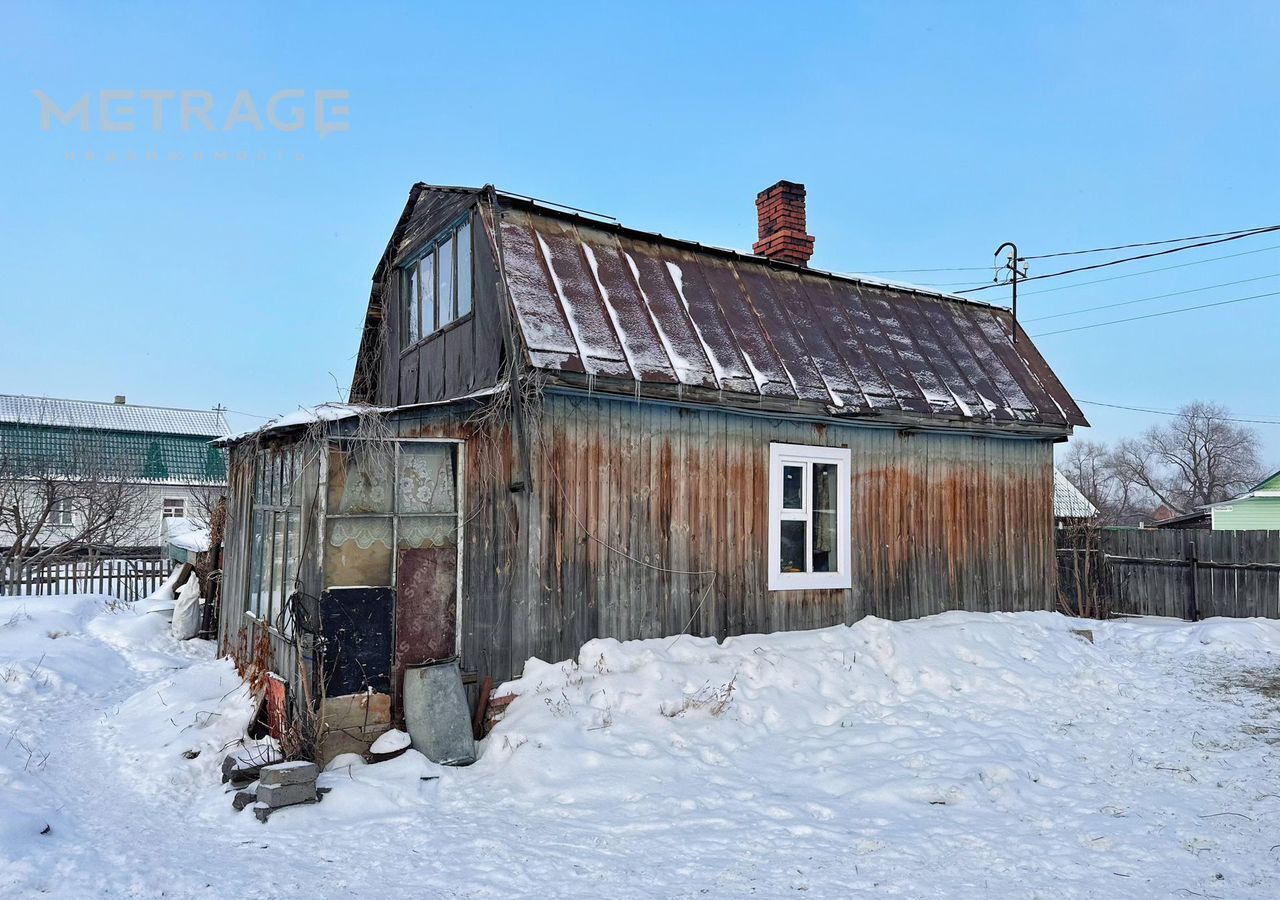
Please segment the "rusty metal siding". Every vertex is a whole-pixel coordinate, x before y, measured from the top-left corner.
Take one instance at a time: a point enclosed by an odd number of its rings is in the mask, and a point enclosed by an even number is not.
[[[1087,421],[1024,332],[1013,342],[1009,311],[951,296],[779,264],[761,258],[707,248],[547,209],[501,194],[505,272],[517,324],[532,365],[558,375],[591,377],[598,389],[638,391],[675,382],[682,387],[716,392],[721,404],[740,404],[767,397],[828,408],[835,414],[976,422],[1013,427],[1037,426],[1065,433]]]

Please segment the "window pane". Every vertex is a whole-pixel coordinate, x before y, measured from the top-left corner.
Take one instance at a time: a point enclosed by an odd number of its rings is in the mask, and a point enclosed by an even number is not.
[[[414,265],[409,269],[407,283],[402,285],[402,322],[401,343],[403,347],[417,341],[421,333],[421,326],[419,304],[419,281],[418,266]]]
[[[780,563],[781,571],[785,573],[805,572],[806,534],[808,523],[802,520],[781,520]]]
[[[450,238],[439,245],[437,264],[438,288],[438,318],[437,327],[441,327],[454,319],[454,267],[453,252],[454,240]]]
[[[456,547],[457,543],[457,521],[455,515],[425,515],[421,516],[402,516],[398,518],[397,539],[397,550]]]
[[[452,445],[437,443],[407,443],[400,444],[400,470],[396,484],[396,508],[399,513],[454,513],[456,509],[456,490],[454,470],[454,455]]]
[[[277,515],[277,543],[276,550],[278,561],[277,581],[278,585],[275,613],[276,619],[280,620],[284,612],[285,601],[292,589],[293,573],[290,563],[291,545],[295,537],[289,530],[291,514],[280,511]]]
[[[392,444],[380,442],[376,443],[351,443],[342,448],[330,448],[328,482],[328,514],[391,513]]]
[[[804,470],[802,465],[784,465],[783,470],[783,509],[803,509],[803,478]]]
[[[286,577],[285,565],[287,546],[287,514],[283,512],[275,512],[271,591],[270,624],[278,626],[278,618],[282,609],[284,596],[283,587]]]
[[[285,565],[286,577],[284,595],[286,602],[282,607],[283,615],[282,629],[287,636],[293,636],[293,610],[287,603],[288,598],[295,590],[295,584],[298,572],[298,555],[301,541],[300,534],[300,512],[296,510],[287,512],[287,529],[288,545]]]
[[[435,253],[428,253],[419,263],[420,323],[419,336],[424,336],[434,331],[437,326],[437,318],[435,308]]]
[[[470,312],[472,304],[472,250],[470,221],[461,225],[457,234],[457,317],[463,316]]]
[[[259,596],[260,614],[263,619],[269,623],[272,609],[272,597],[274,589],[275,555],[274,545],[275,531],[275,513],[269,511],[264,513],[263,555],[261,585]]]
[[[292,447],[281,451],[283,475],[281,505],[294,505],[294,496],[296,473],[295,469],[296,459],[296,450]]]
[[[260,613],[261,606],[260,597],[262,578],[264,532],[264,513],[260,510],[256,510],[253,514],[252,529],[252,542],[248,596],[248,609],[256,615]]]
[[[391,586],[392,536],[392,521],[390,517],[365,516],[328,520],[324,564],[325,583],[327,587],[349,586]]]
[[[832,463],[813,463],[811,467],[813,531],[812,556],[812,572],[833,572],[837,570],[837,506],[839,494],[837,479],[838,467]]]

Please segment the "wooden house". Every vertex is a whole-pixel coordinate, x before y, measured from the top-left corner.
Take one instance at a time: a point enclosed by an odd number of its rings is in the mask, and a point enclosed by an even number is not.
[[[749,254],[638,231],[609,220],[495,190],[415,185],[375,271],[349,404],[298,414],[231,442],[222,647],[282,675],[294,693],[391,697],[379,708],[394,718],[404,666],[456,654],[469,675],[499,681],[518,675],[526,658],[566,659],[591,637],[648,638],[684,633],[718,636],[826,626],[870,615],[901,619],[949,610],[1049,609],[1054,605],[1053,446],[1086,420],[1008,310],[927,290],[810,269],[804,186],[781,181],[758,196],[760,239]]]

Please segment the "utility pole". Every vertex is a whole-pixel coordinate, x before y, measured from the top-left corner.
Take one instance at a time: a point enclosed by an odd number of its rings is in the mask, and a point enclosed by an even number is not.
[[[1017,297],[1018,279],[1027,275],[1026,260],[1019,256],[1016,244],[1012,242],[1005,242],[997,248],[994,255],[998,258],[1002,251],[1008,248],[1010,252],[1004,265],[1000,267],[1010,272],[1010,279],[1012,290],[1012,318],[1013,322],[1012,337],[1013,342],[1017,342]],[[1000,276],[998,267],[994,281],[999,282]]]

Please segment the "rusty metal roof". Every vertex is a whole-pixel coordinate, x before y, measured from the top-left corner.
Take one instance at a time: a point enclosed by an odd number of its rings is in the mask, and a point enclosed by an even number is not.
[[[920,289],[818,271],[637,231],[500,193],[500,231],[506,278],[524,345],[532,366],[570,378],[716,392],[727,400],[821,404],[830,413],[1048,426],[1065,430],[1088,422],[1024,332],[1011,340],[1012,319],[1009,310]]]

